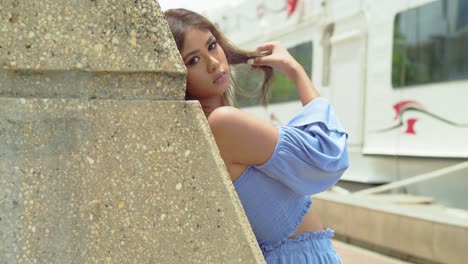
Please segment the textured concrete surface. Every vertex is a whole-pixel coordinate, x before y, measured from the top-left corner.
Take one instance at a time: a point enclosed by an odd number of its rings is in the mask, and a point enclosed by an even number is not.
[[[0,263],[264,263],[263,257],[219,154],[199,103],[184,101],[186,71],[156,1],[79,0],[75,1],[34,1],[4,0],[0,6],[0,198]]]
[[[178,99],[179,95],[173,93],[175,91],[179,92],[185,85],[184,75],[177,75],[172,73],[162,72],[97,72],[75,71],[56,71],[0,70],[0,77],[2,81],[0,84],[0,97],[33,98],[78,98],[86,100],[99,99],[124,99],[165,100]]]
[[[149,263],[255,263],[256,243],[217,151],[203,115],[197,102],[172,102],[97,100],[86,102],[58,99],[0,99],[0,183],[2,187],[0,263],[26,262],[53,263]]]
[[[24,81],[26,85],[31,82],[44,81],[49,88],[30,86],[28,90],[39,89],[48,89],[52,92],[64,93],[64,89],[72,89],[76,87],[62,85],[62,79],[74,80],[83,83],[84,79],[91,79],[90,90],[97,89],[101,83],[114,83],[109,87],[137,89],[140,93],[152,88],[151,94],[154,99],[184,99],[185,78],[171,78],[167,81],[159,76],[159,85],[154,79],[154,72],[164,72],[168,75],[184,76],[185,68],[176,49],[170,32],[157,2],[153,0],[123,1],[115,0],[85,0],[71,1],[45,0],[39,1],[17,0],[2,0],[0,8],[0,67],[9,72],[1,74],[14,75],[10,82],[1,82],[0,93],[16,94],[18,87],[15,83]],[[138,72],[138,79],[144,76],[143,80],[128,87],[123,73],[131,73]],[[49,71],[58,71],[57,84],[51,85],[47,80],[57,80],[50,77]],[[121,72],[116,78],[111,78],[102,72]],[[83,73],[77,75],[76,71],[97,72],[90,77]],[[80,93],[75,90],[66,93]],[[30,73],[31,69],[40,73]],[[35,90],[25,94],[35,94]],[[86,90],[80,92],[86,94]]]

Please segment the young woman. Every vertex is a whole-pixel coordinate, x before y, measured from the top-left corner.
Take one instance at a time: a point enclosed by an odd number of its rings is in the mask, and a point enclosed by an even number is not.
[[[248,52],[239,49],[232,45],[214,25],[201,15],[185,9],[172,9],[164,12],[180,53],[187,68],[186,99],[199,101],[205,114],[219,149],[267,263],[341,263],[340,258],[333,249],[330,240],[334,232],[329,229],[324,230],[311,207],[312,202],[310,195],[322,192],[336,183],[348,166],[346,143],[347,136],[326,99],[320,97],[301,65],[278,43],[267,43],[258,47],[256,51]],[[304,106],[287,124],[278,128],[267,122],[232,107],[231,64],[248,63],[253,67],[261,69],[266,73],[261,93],[265,99],[272,72],[272,68],[279,71],[293,81]]]

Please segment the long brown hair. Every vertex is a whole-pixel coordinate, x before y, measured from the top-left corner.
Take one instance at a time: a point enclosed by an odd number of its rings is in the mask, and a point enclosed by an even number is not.
[[[185,32],[190,27],[194,27],[203,30],[209,30],[216,39],[218,43],[222,48],[226,56],[228,64],[231,65],[246,63],[250,59],[265,56],[265,54],[255,51],[245,51],[233,45],[215,25],[202,15],[186,9],[180,8],[178,9],[170,9],[164,12],[167,21],[176,43],[179,53],[182,49],[184,44]],[[264,78],[261,87],[261,102],[264,106],[267,104],[268,94],[273,78],[273,69],[268,66],[261,66],[259,67],[255,67],[261,69],[264,73]],[[225,93],[224,98],[225,104],[230,105],[235,105],[235,91],[243,93],[242,91],[233,78],[231,78],[231,82],[230,89]]]

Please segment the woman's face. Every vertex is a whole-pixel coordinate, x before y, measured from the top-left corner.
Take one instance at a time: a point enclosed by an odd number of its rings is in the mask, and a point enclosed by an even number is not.
[[[223,95],[228,90],[230,82],[230,68],[223,50],[215,38],[209,30],[201,30],[195,27],[191,27],[186,30],[184,44],[181,53],[188,72],[187,77],[187,94],[190,99],[202,99],[215,98]]]

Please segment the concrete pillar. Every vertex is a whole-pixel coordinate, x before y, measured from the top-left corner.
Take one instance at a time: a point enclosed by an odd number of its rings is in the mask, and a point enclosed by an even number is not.
[[[0,8],[0,263],[260,263],[264,261],[217,149],[199,103],[184,101],[186,72],[157,1],[85,0],[2,0]]]

